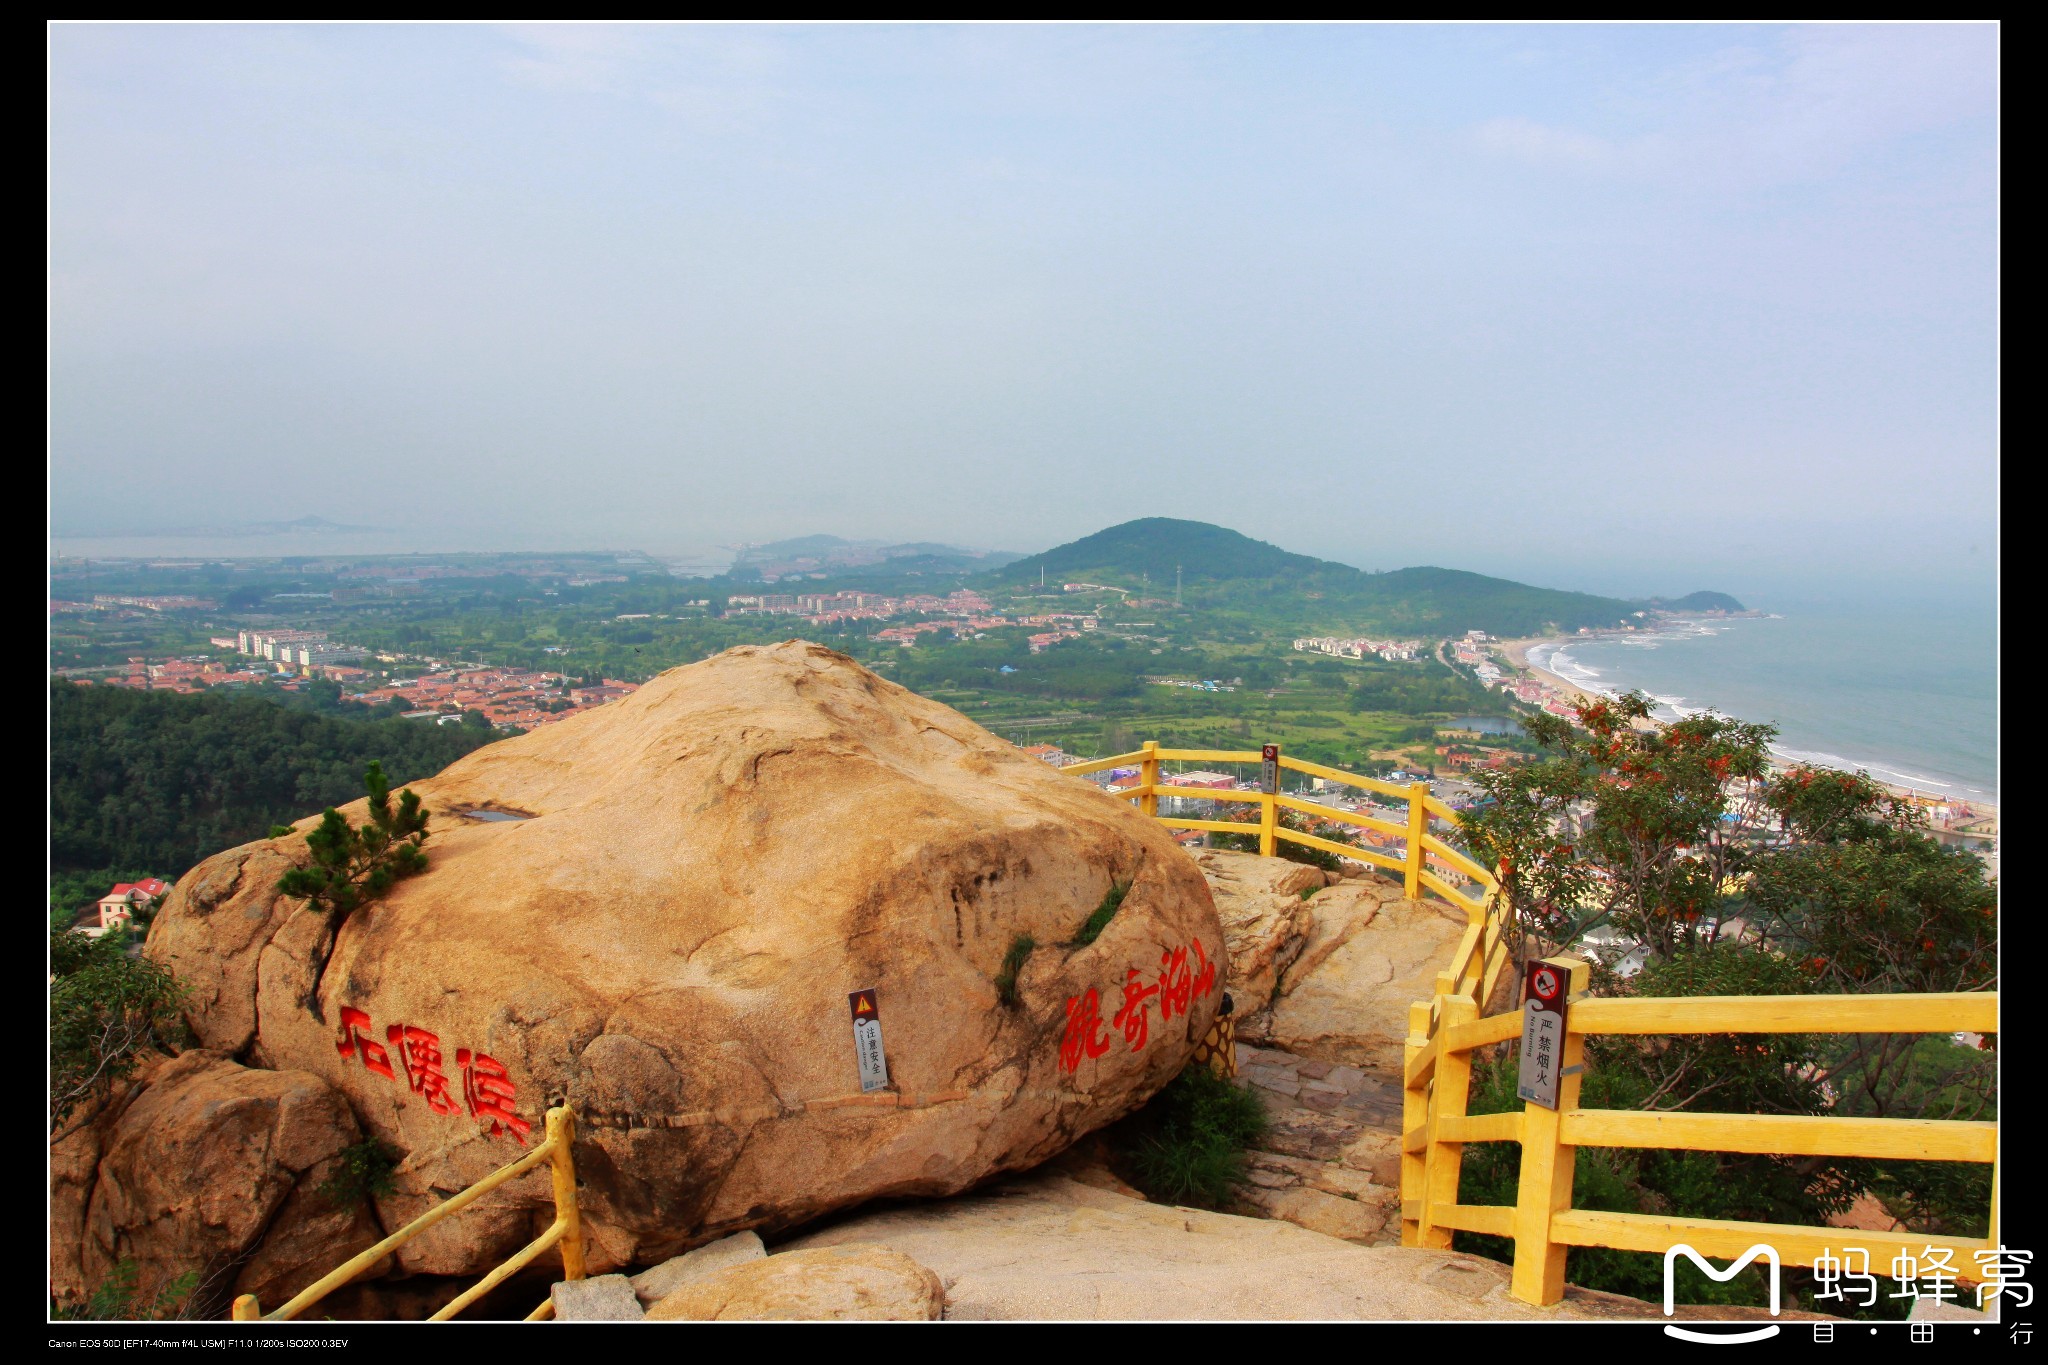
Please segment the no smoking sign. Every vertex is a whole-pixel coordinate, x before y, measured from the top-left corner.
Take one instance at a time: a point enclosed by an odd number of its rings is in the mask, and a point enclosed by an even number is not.
[[[1568,977],[1564,968],[1554,962],[1539,961],[1529,964],[1525,981],[1522,1036],[1518,1072],[1518,1097],[1529,1103],[1556,1110],[1563,1069]]]

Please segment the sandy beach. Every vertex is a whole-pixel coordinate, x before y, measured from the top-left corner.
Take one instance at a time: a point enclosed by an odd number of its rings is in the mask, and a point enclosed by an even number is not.
[[[1589,702],[1598,699],[1598,695],[1575,685],[1556,674],[1528,663],[1528,653],[1531,648],[1546,643],[1557,643],[1569,637],[1537,637],[1497,642],[1512,668],[1525,672],[1547,686],[1576,701]]]

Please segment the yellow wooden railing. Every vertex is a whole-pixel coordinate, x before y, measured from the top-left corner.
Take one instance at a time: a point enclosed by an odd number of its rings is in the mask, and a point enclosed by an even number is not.
[[[1140,810],[1170,828],[1256,835],[1261,855],[1274,856],[1281,841],[1317,849],[1400,873],[1408,898],[1434,893],[1466,911],[1470,923],[1446,970],[1438,975],[1434,988],[1440,997],[1464,996],[1483,1008],[1509,958],[1504,908],[1495,876],[1473,858],[1435,836],[1432,821],[1458,825],[1457,813],[1430,793],[1428,782],[1397,784],[1278,754],[1280,769],[1351,786],[1406,803],[1405,819],[1398,822],[1366,816],[1288,794],[1174,787],[1162,781],[1161,764],[1169,762],[1259,764],[1262,752],[1164,748],[1150,740],[1140,750],[1068,766],[1062,772],[1081,777],[1120,767],[1138,767],[1138,783],[1110,794],[1138,801]],[[1258,824],[1159,816],[1158,797],[1162,794],[1190,798],[1210,797],[1227,804],[1256,804],[1261,811]],[[1281,809],[1403,840],[1399,855],[1377,847],[1356,846],[1285,828],[1278,821]],[[1470,893],[1454,877],[1479,889]]]
[[[533,1150],[454,1195],[329,1273],[271,1312],[263,1313],[254,1295],[242,1295],[232,1303],[234,1321],[288,1321],[296,1318],[329,1294],[353,1281],[383,1258],[436,1223],[456,1213],[489,1192],[546,1162],[551,1169],[556,1218],[539,1236],[430,1317],[433,1322],[449,1320],[553,1246],[560,1245],[564,1280],[579,1280],[585,1275],[584,1242],[576,1199],[573,1160],[574,1123],[571,1111],[563,1106],[547,1111],[544,1141]],[[528,1321],[550,1319],[554,1311],[552,1297],[526,1316]]]
[[[1402,1180],[1402,1245],[1447,1248],[1456,1229],[1514,1239],[1511,1293],[1532,1305],[1554,1303],[1563,1295],[1566,1252],[1574,1245],[1660,1253],[1682,1241],[1704,1256],[1733,1260],[1760,1242],[1774,1247],[1782,1264],[1811,1266],[1824,1253],[1862,1247],[1872,1258],[1944,1248],[1959,1271],[1973,1266],[1970,1253],[1998,1246],[1997,1124],[1988,1122],[1580,1109],[1578,1103],[1585,1037],[1606,1034],[1659,1035],[1745,1033],[1994,1033],[1998,1024],[1996,993],[1893,995],[1575,999],[1567,1011],[1557,1109],[1531,1105],[1518,1112],[1470,1116],[1466,1111],[1474,1050],[1521,1038],[1521,1010],[1483,1018],[1471,996],[1444,993],[1411,1007],[1405,1074]],[[1993,1165],[1989,1236],[1981,1239],[1579,1210],[1571,1208],[1575,1157],[1578,1146],[1979,1162]],[[1457,1202],[1463,1147],[1472,1142],[1519,1142],[1522,1155],[1516,1204],[1478,1207]],[[1587,987],[1587,963],[1559,957],[1551,960],[1569,973],[1573,998]]]

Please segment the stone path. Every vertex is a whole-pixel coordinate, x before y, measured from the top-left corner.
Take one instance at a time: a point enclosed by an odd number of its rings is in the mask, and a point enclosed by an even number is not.
[[[1397,1245],[1399,1240],[1399,1151],[1402,1098],[1399,1086],[1352,1066],[1302,1058],[1277,1048],[1237,1045],[1238,1079],[1256,1089],[1265,1103],[1270,1127],[1261,1149],[1250,1153],[1248,1182],[1226,1211],[1280,1219],[1363,1245]]]

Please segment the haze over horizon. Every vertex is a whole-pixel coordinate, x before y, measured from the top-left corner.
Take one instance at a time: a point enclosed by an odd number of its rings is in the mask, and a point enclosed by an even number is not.
[[[1625,597],[1811,581],[1965,588],[1988,603],[1996,551],[1998,29],[1987,25],[1637,26],[498,26],[57,24],[50,29],[50,524],[57,532],[322,517],[398,529],[428,550],[477,545],[673,549],[812,534],[1036,551],[1142,515],[1208,520],[1291,550],[1376,569],[1431,563]]]

